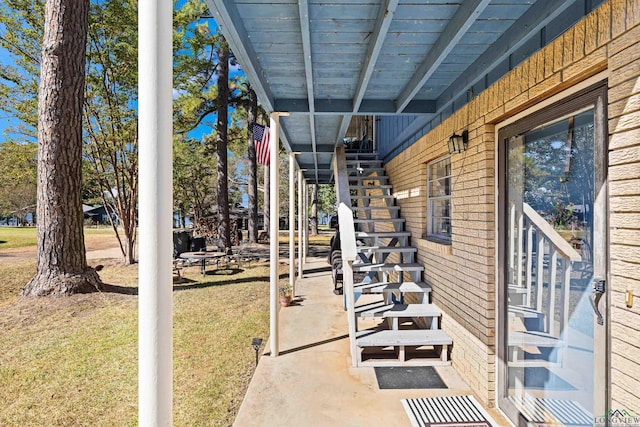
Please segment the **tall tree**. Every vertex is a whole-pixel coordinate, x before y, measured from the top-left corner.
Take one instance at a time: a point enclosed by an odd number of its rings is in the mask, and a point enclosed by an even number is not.
[[[226,250],[231,248],[228,187],[228,167],[227,158],[228,136],[228,108],[229,86],[228,80],[229,74],[229,48],[228,44],[222,35],[220,35],[218,47],[218,97],[217,102],[218,106],[216,130],[217,177],[218,203],[218,236],[221,244]]]
[[[328,184],[324,184],[319,186],[318,197],[318,210],[321,212],[328,213],[335,212],[336,208],[336,201],[335,186]]]
[[[136,110],[137,88],[137,48],[136,44],[137,20],[137,9],[135,0],[107,0],[93,3],[90,9],[84,106],[85,133],[84,138],[85,171],[90,171],[90,180],[84,184],[91,190],[85,192],[94,201],[98,200],[110,206],[117,214],[121,228],[113,226],[125,259],[133,263],[135,242],[135,211],[137,204],[137,122]],[[0,95],[15,101],[0,104],[0,108],[19,121],[19,125],[11,129],[13,135],[17,135],[26,140],[35,139],[38,113],[37,99],[40,62],[38,51],[43,35],[44,2],[37,0],[1,0],[0,8],[0,44],[9,53],[11,60],[0,73]]]
[[[184,218],[185,215],[190,216],[193,222],[197,223],[203,218],[210,214],[210,209],[216,202],[216,193],[210,190],[215,187],[215,169],[213,165],[213,159],[206,141],[200,141],[180,135],[175,135],[173,144],[174,160],[173,176],[174,204]]]
[[[212,118],[216,118],[215,129],[205,138],[210,144],[209,149],[216,154],[217,195],[218,199],[217,208],[218,239],[221,246],[227,247],[231,246],[230,231],[229,206],[230,198],[235,203],[242,199],[241,192],[244,186],[235,179],[236,163],[229,172],[229,158],[233,163],[238,161],[233,144],[241,140],[243,144],[246,140],[245,131],[233,128],[229,129],[228,114],[228,106],[245,104],[246,90],[237,74],[230,79],[229,72],[229,64],[235,64],[235,60],[222,33],[211,31],[208,20],[201,17],[207,10],[206,4],[201,0],[189,0],[183,3],[174,20],[175,32],[174,52],[176,97],[174,101],[174,119],[178,133],[190,135],[196,128],[201,134],[207,127],[213,130]],[[230,195],[229,188],[229,180],[234,183]]]
[[[37,184],[37,145],[33,143],[19,143],[6,141],[0,145],[0,216],[16,215],[22,223],[25,219],[25,214],[35,211]]]
[[[247,150],[249,166],[247,179],[248,183],[248,239],[249,243],[253,243],[257,242],[258,236],[258,203],[257,180],[257,162],[256,149],[253,131],[253,123],[257,120],[258,108],[257,97],[255,91],[249,88],[249,102],[247,124]]]
[[[92,4],[88,32],[88,51],[87,84],[84,113],[86,129],[85,138],[85,155],[93,169],[92,177],[99,183],[102,204],[111,208],[117,216],[117,221],[109,215],[113,230],[118,240],[125,262],[132,265],[135,261],[136,233],[137,228],[138,152],[137,110],[135,104],[137,97],[137,10],[136,3],[129,0],[113,0]]]
[[[81,292],[90,292],[99,289],[101,282],[95,270],[87,266],[84,244],[82,202],[82,112],[85,75],[85,57],[89,4],[85,1],[79,2],[71,0],[46,0],[45,19],[38,104],[38,185],[37,216],[38,252],[36,273],[21,293],[26,296],[65,295]]]

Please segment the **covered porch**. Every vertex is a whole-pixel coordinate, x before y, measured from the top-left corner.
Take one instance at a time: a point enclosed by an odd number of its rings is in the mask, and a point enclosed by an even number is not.
[[[331,274],[325,257],[309,257],[303,267],[302,277],[297,281],[297,297],[295,305],[280,309],[280,353],[278,357],[269,357],[269,343],[264,346],[261,357],[235,422],[235,426],[261,425],[266,426],[298,425],[337,426],[411,425],[400,399],[448,396],[472,395],[470,388],[451,366],[432,367],[447,388],[391,389],[380,389],[374,367],[352,368],[346,317],[342,298],[333,294]],[[510,425],[495,409],[487,409],[488,414],[499,425]]]
[[[271,141],[279,141],[290,156],[290,201],[295,197],[294,176],[298,176],[298,192],[307,201],[306,184],[337,183],[336,148],[347,142],[345,136],[353,116],[373,116],[373,146],[385,171],[376,171],[338,188],[339,200],[352,198],[352,183],[367,201],[357,209],[372,210],[371,198],[381,199],[389,213],[389,230],[372,229],[370,234],[385,233],[395,241],[379,250],[399,249],[418,258],[401,262],[411,268],[410,279],[384,285],[420,284],[420,274],[434,283],[435,300],[443,309],[442,322],[456,349],[450,360],[485,405],[496,405],[498,374],[505,371],[506,355],[497,353],[498,343],[508,343],[500,334],[499,305],[503,298],[497,286],[497,242],[496,124],[584,79],[603,70],[601,62],[572,64],[573,58],[589,49],[573,40],[583,40],[585,26],[607,29],[611,18],[605,6],[593,13],[603,0],[418,2],[357,0],[352,2],[209,0],[209,7],[267,111],[271,112]],[[345,332],[357,332],[357,326],[348,325],[341,301],[330,292],[330,272],[310,274],[312,259],[297,261],[304,269],[294,284],[296,296],[304,298],[299,306],[283,312],[277,308],[278,243],[273,239],[271,263],[271,336],[267,347],[270,357],[262,360],[237,421],[239,426],[273,418],[289,423],[294,416],[306,422],[340,412],[340,420],[348,420],[352,411],[361,411],[363,417],[373,415],[376,422],[401,419],[400,392],[378,391],[371,368],[358,368]],[[160,355],[140,377],[150,380],[148,402],[141,386],[141,410],[153,418],[170,404],[170,326],[162,310],[170,311],[170,300],[161,286],[167,277],[154,253],[141,254],[141,279],[159,286],[142,291],[141,334],[151,331],[161,339],[141,344],[141,353]],[[425,188],[440,177],[454,188],[448,195],[463,207],[453,214],[443,213],[438,229],[427,223]],[[165,149],[145,166],[149,195],[163,195],[171,184],[154,178],[171,160],[166,147],[151,138],[158,129],[151,129],[146,138],[148,150]],[[141,240],[162,251],[163,219],[150,214],[145,230],[141,225]],[[470,391],[449,367],[440,368],[451,391],[462,395]],[[427,166],[448,155],[452,156],[442,176],[428,177]],[[278,168],[271,168],[271,206],[278,206]],[[469,151],[447,149],[447,143],[465,132]],[[168,84],[161,82],[164,96],[149,90],[149,100],[168,101]],[[140,205],[163,209],[167,201],[151,196]],[[448,234],[450,241],[440,242],[424,237],[435,230]],[[562,34],[589,14],[590,20],[574,30],[566,37]],[[382,194],[371,196],[373,174]],[[438,315],[431,316],[430,333],[438,329]],[[397,344],[400,362],[404,362],[404,344]],[[290,257],[290,277],[296,276],[295,261]],[[272,210],[272,227],[277,224],[278,208]],[[396,212],[401,207],[408,220],[406,225]],[[271,158],[278,157],[278,144],[272,144]],[[375,347],[376,341],[359,347]],[[314,295],[324,287],[326,294]],[[170,417],[165,411],[158,419]]]

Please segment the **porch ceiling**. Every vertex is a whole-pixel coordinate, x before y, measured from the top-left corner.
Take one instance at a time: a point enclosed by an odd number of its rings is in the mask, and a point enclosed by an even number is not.
[[[266,111],[289,112],[290,116],[281,118],[281,138],[287,150],[302,152],[296,157],[309,182],[328,183],[331,179],[334,144],[342,142],[352,115],[392,115],[407,114],[431,117],[458,107],[466,101],[470,89],[478,86],[489,72],[500,65],[522,46],[541,34],[541,28],[569,8],[587,7],[588,0],[272,0],[206,0],[211,11],[258,96]]]

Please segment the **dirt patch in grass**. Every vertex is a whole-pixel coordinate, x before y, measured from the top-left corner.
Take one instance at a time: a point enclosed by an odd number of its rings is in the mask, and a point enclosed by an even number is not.
[[[26,260],[35,260],[37,251],[36,240],[36,229],[33,227],[16,228],[8,227],[0,227],[0,264],[10,264]],[[85,247],[87,251],[95,251],[114,248],[119,248],[118,242],[113,230],[105,228],[84,228]]]

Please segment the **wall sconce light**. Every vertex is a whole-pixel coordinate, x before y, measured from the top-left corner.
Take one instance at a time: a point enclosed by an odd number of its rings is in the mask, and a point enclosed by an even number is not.
[[[455,133],[449,138],[448,143],[448,149],[450,154],[456,152],[460,153],[466,150],[468,143],[468,131],[466,130],[462,132],[462,136]]]
[[[261,338],[253,338],[252,340],[252,344],[254,351],[255,349],[256,367],[258,363],[258,355],[263,339]]]

